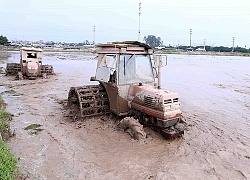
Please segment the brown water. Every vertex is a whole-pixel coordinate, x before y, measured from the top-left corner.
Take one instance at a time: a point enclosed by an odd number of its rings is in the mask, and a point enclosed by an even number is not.
[[[86,84],[92,84],[88,79],[95,74],[96,61],[93,56],[74,53],[44,53],[44,64],[53,64],[56,75],[46,79],[13,81],[13,77],[0,76],[0,91],[8,104],[7,110],[14,114],[11,126],[16,129],[16,136],[7,143],[15,155],[20,158],[19,165],[28,179],[64,180],[69,179],[75,180],[80,179],[159,179],[250,179],[250,95],[250,58],[242,57],[168,55],[168,66],[163,68],[162,87],[179,93],[182,106],[182,110],[188,124],[188,128],[183,138],[172,140],[165,140],[157,133],[146,127],[145,131],[149,134],[145,141],[138,141],[131,139],[129,135],[117,128],[115,119],[111,117],[103,117],[87,120],[80,126],[67,120],[64,116],[65,110],[60,102],[66,99],[68,91],[71,86],[80,86]],[[5,56],[0,59],[0,67],[5,67],[7,62],[19,62],[19,53],[12,52],[9,57]],[[31,134],[23,128],[34,123],[41,124],[42,131],[37,135]]]

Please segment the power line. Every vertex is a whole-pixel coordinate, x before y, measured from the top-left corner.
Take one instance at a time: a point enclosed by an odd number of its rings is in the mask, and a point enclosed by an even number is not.
[[[144,3],[143,8],[148,9],[155,9],[153,8],[162,9],[172,9],[191,10],[249,10],[249,7],[246,6],[242,7],[238,6],[228,7],[221,6],[215,7],[212,6],[208,7],[201,6],[197,7],[183,6],[178,6],[160,5],[161,6],[155,5],[145,5]],[[92,8],[111,9],[117,9],[118,6],[114,6],[109,5],[101,6],[96,5],[90,6],[92,5],[87,5],[77,6],[73,4],[69,4],[76,7],[73,8],[76,9],[80,9],[85,8],[87,9]],[[44,9],[68,9],[68,5],[67,7],[57,6],[51,6],[47,5],[46,7],[41,7]],[[22,5],[18,5],[18,8],[37,7],[36,5],[20,4]],[[10,7],[12,8],[16,6],[16,4],[12,3],[14,4],[8,3],[10,4],[1,4],[1,7]],[[133,5],[128,5],[125,7],[123,6],[122,8],[127,8],[136,7]]]

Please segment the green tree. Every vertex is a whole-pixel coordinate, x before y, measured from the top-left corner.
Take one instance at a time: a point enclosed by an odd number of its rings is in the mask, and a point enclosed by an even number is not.
[[[147,35],[149,36],[144,36],[144,39],[143,39],[146,43],[147,44],[153,48],[160,46],[162,43],[161,38],[160,37],[156,37],[153,35]]]
[[[0,45],[3,45],[7,43],[8,41],[7,37],[1,35],[0,38]]]

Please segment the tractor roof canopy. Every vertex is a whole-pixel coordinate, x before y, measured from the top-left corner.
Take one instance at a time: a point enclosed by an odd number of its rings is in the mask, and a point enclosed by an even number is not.
[[[41,60],[42,58],[43,50],[39,48],[33,48],[23,47],[20,49],[21,59],[22,60],[26,60],[28,59],[39,60],[37,59]]]
[[[19,50],[24,51],[29,51],[40,52],[44,51],[40,48],[27,47],[23,47]]]
[[[121,42],[115,42],[103,44],[98,45],[97,47],[99,47],[98,53],[101,54],[113,53],[118,54],[116,53],[125,54],[147,54],[149,53],[148,49],[152,50],[152,48],[148,45],[147,44],[136,41],[125,41]]]

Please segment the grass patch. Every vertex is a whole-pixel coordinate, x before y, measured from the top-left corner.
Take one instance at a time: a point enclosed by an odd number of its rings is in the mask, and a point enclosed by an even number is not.
[[[0,74],[3,74],[4,72],[4,68],[2,67],[0,67]]]
[[[5,111],[0,109],[0,132],[2,136],[3,140],[7,140],[9,138],[10,134],[10,120],[12,119],[12,115],[9,113]]]
[[[0,179],[3,180],[14,180],[16,179],[16,175],[18,172],[17,163],[18,161],[16,157],[11,153],[9,148],[8,148],[2,140],[0,140]]]
[[[23,129],[26,130],[35,129],[41,127],[41,125],[39,124],[32,124],[28,126]]]
[[[244,157],[248,159],[250,159],[250,156],[246,155]]]
[[[24,94],[20,94],[16,92],[13,90],[8,90],[1,93],[2,94],[8,94],[14,96],[20,96]]]
[[[39,128],[43,125],[37,124],[32,124],[24,128],[24,130],[30,130],[29,134],[33,135],[34,133],[36,135],[44,129]]]

